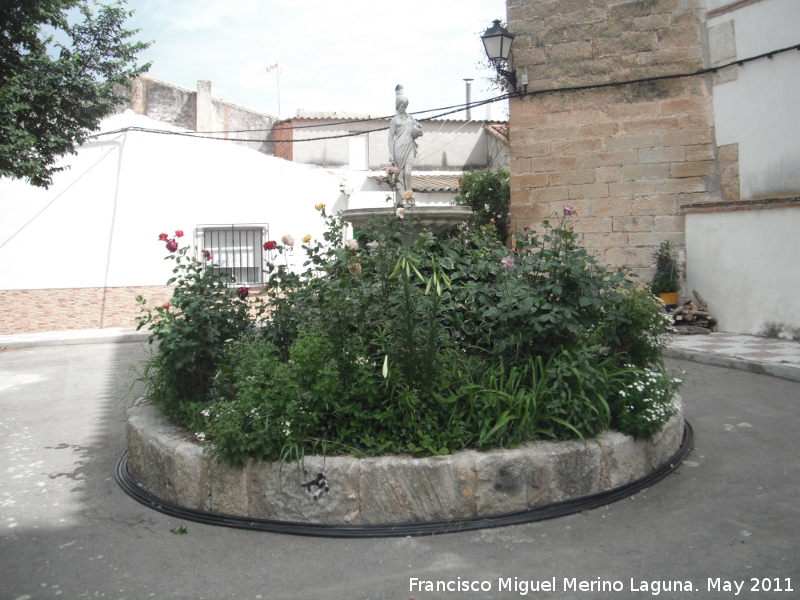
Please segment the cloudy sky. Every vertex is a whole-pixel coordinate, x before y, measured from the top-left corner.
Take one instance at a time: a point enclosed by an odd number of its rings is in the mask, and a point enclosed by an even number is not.
[[[148,0],[128,0],[128,6],[137,12],[126,24],[141,30],[137,38],[155,42],[142,58],[153,62],[149,75],[195,90],[197,79],[212,80],[212,95],[241,105],[277,115],[279,100],[276,72],[266,73],[266,67],[277,62],[280,66],[280,117],[293,116],[297,109],[333,110],[384,115],[393,113],[394,87],[400,82],[405,88],[412,112],[463,103],[465,98],[464,78],[474,78],[472,98],[478,100],[495,95],[486,80],[491,72],[478,67],[485,56],[479,36],[496,18],[505,19],[505,0],[405,0],[397,3],[380,0]],[[502,109],[496,104],[492,116],[502,118]],[[487,110],[481,107],[475,117],[484,118]]]

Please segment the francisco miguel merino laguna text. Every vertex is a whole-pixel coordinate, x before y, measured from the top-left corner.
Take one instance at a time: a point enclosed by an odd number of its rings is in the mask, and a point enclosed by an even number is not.
[[[610,591],[617,592],[626,591],[623,582],[618,580],[613,581],[600,579],[594,580],[579,580],[575,578],[563,578],[561,590],[557,587],[557,578],[538,580],[521,580],[517,577],[511,578],[498,578],[496,589],[490,580],[479,581],[463,579],[459,577],[455,580],[423,580],[412,576],[409,580],[409,591],[446,592],[486,592],[494,590],[515,592],[523,596],[532,592],[547,591]],[[644,592],[654,595],[658,595],[662,592],[689,591],[697,590],[690,581],[644,581],[636,582],[632,577],[627,591],[638,592]]]

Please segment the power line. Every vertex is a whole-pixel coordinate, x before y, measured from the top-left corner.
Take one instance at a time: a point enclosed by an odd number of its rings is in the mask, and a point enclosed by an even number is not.
[[[412,115],[443,111],[428,117],[421,117],[418,121],[429,121],[464,110],[511,99],[523,98],[556,93],[564,93],[616,87],[706,75],[735,65],[742,66],[747,63],[766,58],[771,60],[774,56],[793,50],[800,50],[800,44],[767,52],[749,58],[734,60],[728,63],[691,72],[664,75],[627,80],[527,91],[514,91],[496,97],[475,102],[413,112]],[[362,131],[301,139],[293,139],[283,140],[268,136],[262,139],[215,137],[211,134],[244,133],[248,132],[273,131],[273,129],[230,130],[213,132],[179,132],[137,127],[127,127],[108,132],[102,132],[89,137],[96,137],[132,131],[227,141],[236,141],[254,143],[296,143],[353,137],[369,133],[388,130],[389,125]],[[387,120],[392,117],[375,117],[293,127],[292,130],[316,127],[326,127],[381,120]]]

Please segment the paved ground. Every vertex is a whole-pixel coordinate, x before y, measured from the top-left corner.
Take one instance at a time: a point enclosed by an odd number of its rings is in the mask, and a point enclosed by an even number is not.
[[[800,382],[800,342],[718,332],[710,334],[674,336],[666,355],[675,358],[680,358],[717,366],[724,366],[752,372],[768,374]]]
[[[755,580],[795,591],[765,594],[788,599],[800,596],[800,382],[672,359],[669,366],[687,371],[683,391],[687,417],[696,430],[695,450],[676,474],[631,498],[585,514],[523,526],[422,538],[339,540],[294,537],[219,528],[178,521],[148,509],[129,498],[116,485],[112,471],[125,446],[123,413],[130,365],[142,357],[145,346],[138,343],[85,343],[0,350],[0,599],[77,598],[188,598],[340,599],[525,598],[513,583],[555,581],[557,593],[535,592],[527,596],[551,598],[644,598],[653,596],[651,581],[688,581],[697,592],[659,592],[665,598],[731,598],[742,583],[740,598],[762,598],[765,593],[750,591]],[[426,580],[489,582],[492,591],[451,593],[410,591],[410,578]],[[564,591],[564,579],[578,583],[620,582],[620,592]],[[733,591],[708,591],[709,579],[723,590],[730,581]],[[500,580],[510,580],[512,591],[498,591]],[[185,525],[186,536],[170,532]]]

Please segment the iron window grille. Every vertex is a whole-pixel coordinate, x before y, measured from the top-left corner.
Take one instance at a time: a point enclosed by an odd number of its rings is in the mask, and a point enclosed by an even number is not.
[[[195,236],[198,258],[202,260],[202,251],[207,250],[212,254],[211,264],[212,272],[221,276],[229,286],[242,285],[262,285],[264,280],[263,265],[265,252],[262,245],[268,240],[269,228],[268,224],[233,224],[231,225],[198,225]]]

